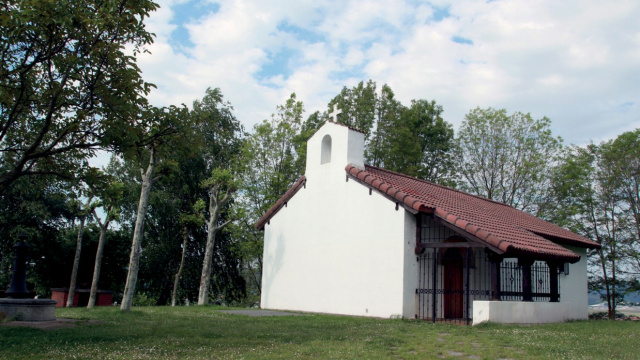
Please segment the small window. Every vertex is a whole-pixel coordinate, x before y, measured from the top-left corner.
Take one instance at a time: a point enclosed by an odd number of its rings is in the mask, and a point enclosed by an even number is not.
[[[331,156],[332,140],[330,135],[325,135],[322,140],[321,147],[321,164],[330,163],[331,161]]]

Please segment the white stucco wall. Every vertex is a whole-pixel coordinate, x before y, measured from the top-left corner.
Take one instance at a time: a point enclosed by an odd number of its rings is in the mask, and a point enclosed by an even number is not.
[[[414,296],[416,281],[416,265],[414,252],[415,218],[401,207],[396,211],[394,203],[374,191],[370,196],[368,188],[352,180],[346,181],[345,166],[349,163],[363,168],[363,135],[336,124],[327,123],[309,140],[306,175],[306,188],[300,190],[265,226],[261,308],[381,317],[400,316],[410,317],[414,315]],[[331,161],[321,165],[321,152],[322,140],[328,133],[331,137]]]
[[[588,286],[587,263],[586,249],[577,247],[564,246],[568,249],[581,256],[580,261],[574,264],[569,264],[569,275],[565,275],[561,274],[559,283],[560,289],[560,302],[568,304],[569,308],[569,319],[588,319]]]
[[[559,302],[554,303],[548,302],[498,301],[473,301],[473,326],[485,322],[503,323],[510,324],[537,324],[563,322],[570,319],[570,304]]]

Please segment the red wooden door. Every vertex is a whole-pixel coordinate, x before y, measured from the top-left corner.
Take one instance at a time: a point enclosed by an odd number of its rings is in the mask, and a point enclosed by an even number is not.
[[[445,252],[443,260],[444,266],[444,314],[446,319],[454,319],[463,318],[463,260],[459,249],[451,248]]]

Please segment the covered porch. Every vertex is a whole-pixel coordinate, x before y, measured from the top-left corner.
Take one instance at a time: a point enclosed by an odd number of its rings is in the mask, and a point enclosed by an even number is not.
[[[486,321],[509,323],[529,323],[565,321],[568,317],[567,304],[561,303],[560,276],[568,276],[569,264],[562,259],[537,256],[525,253],[518,254],[508,253],[460,231],[430,214],[416,214],[416,257],[418,274],[415,295],[415,317],[426,321],[437,322],[445,322],[468,325]]]

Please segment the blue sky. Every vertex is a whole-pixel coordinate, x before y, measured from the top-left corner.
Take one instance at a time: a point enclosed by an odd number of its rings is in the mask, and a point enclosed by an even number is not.
[[[444,107],[443,117],[457,129],[466,114],[475,107],[491,107],[531,113],[536,119],[546,115],[552,120],[554,134],[563,137],[566,143],[584,144],[590,141],[599,142],[640,126],[640,20],[640,1],[506,1],[392,1],[357,0],[333,1],[286,0],[181,1],[160,0],[160,8],[146,20],[147,28],[156,34],[155,42],[138,61],[146,80],[159,86],[149,97],[154,105],[188,104],[203,96],[207,87],[218,87],[235,108],[236,116],[249,128],[266,118],[294,92],[305,105],[307,115],[317,110],[324,111],[330,99],[345,86],[352,87],[360,81],[375,80],[379,86],[389,84],[399,99],[406,105],[413,99],[432,99]]]

